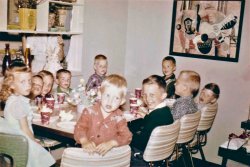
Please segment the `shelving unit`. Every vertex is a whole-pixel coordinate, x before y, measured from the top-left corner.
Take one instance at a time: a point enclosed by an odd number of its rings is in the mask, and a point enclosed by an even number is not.
[[[70,41],[68,53],[66,58],[68,62],[68,69],[74,72],[72,73],[78,75],[81,73],[82,69],[81,65],[82,60],[83,46],[83,35],[84,13],[84,0],[79,0],[75,3],[71,3],[52,0],[47,0],[37,5],[37,16],[36,29],[35,31],[17,30],[9,30],[7,29],[8,25],[8,0],[0,0],[0,32],[5,32],[13,34],[22,34],[25,38],[26,34],[33,35],[31,34],[37,35],[41,34],[48,35],[65,35],[70,36]],[[66,5],[72,7],[72,15],[69,25],[70,23],[70,30],[68,31],[55,31],[57,32],[48,31],[49,8],[49,7],[51,3],[62,5]]]

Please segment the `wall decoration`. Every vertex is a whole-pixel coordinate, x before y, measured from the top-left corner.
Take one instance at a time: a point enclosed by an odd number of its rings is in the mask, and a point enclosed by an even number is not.
[[[170,46],[170,55],[198,58],[220,60],[225,61],[238,62],[239,56],[242,25],[245,2],[245,0],[199,0],[174,0],[173,8],[172,23],[171,37]]]

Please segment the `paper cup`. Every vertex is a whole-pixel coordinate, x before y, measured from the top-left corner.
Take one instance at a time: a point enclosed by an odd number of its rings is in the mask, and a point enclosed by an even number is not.
[[[129,100],[130,104],[137,104],[137,98],[131,97]]]
[[[49,124],[50,118],[51,113],[49,112],[41,112],[41,120],[42,124],[47,125]]]
[[[140,97],[141,99],[142,93],[142,89],[140,88],[135,88],[135,97],[139,99]]]
[[[58,104],[63,104],[65,99],[65,93],[57,93],[57,98]]]
[[[53,110],[54,109],[55,99],[53,98],[46,98],[46,101],[47,107]]]
[[[139,109],[139,105],[135,104],[130,104],[130,111],[132,114],[136,114]]]

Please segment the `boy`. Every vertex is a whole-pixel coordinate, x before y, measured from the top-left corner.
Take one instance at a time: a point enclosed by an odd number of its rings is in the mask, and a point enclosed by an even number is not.
[[[96,54],[94,61],[94,67],[95,73],[89,77],[88,81],[86,85],[86,91],[88,91],[92,89],[98,89],[98,86],[99,88],[101,84],[104,79],[107,72],[107,65],[108,67],[107,57],[101,54],[97,55]]]
[[[202,112],[209,109],[214,108],[214,111],[217,112],[218,103],[217,102],[218,99],[220,94],[220,90],[218,85],[214,83],[210,83],[206,85],[205,85],[203,89],[202,89],[199,97],[198,100],[197,104],[200,111]]]
[[[77,143],[81,144],[86,151],[90,153],[96,152],[101,155],[105,155],[111,148],[115,147],[129,144],[131,140],[132,135],[127,126],[127,122],[123,116],[123,112],[118,108],[125,103],[126,99],[127,87],[127,83],[125,79],[118,75],[114,74],[106,77],[102,83],[100,89],[101,97],[101,101],[96,103],[94,106],[84,109],[80,118],[77,123],[75,127],[74,133],[74,137]]]
[[[32,85],[30,95],[28,97],[32,100],[34,100],[37,96],[41,95],[43,86],[43,78],[39,75],[36,75],[32,76],[32,81],[31,79]]]
[[[172,112],[174,120],[180,119],[180,118],[186,114],[190,114],[198,111],[198,108],[193,98],[196,96],[199,90],[200,84],[200,75],[197,73],[193,71],[189,71],[187,70],[185,71],[181,71],[176,81],[175,86],[175,94],[180,96],[181,97],[177,99],[173,106]]]
[[[58,85],[56,89],[56,93],[64,93],[69,96],[70,93],[72,89],[70,88],[71,80],[71,72],[69,70],[63,69],[61,69],[57,71],[56,74],[56,82]]]
[[[143,100],[147,107],[149,111],[149,112],[144,118],[138,119],[129,123],[129,128],[133,135],[132,141],[130,145],[132,146],[130,147],[137,149],[139,153],[140,152],[144,152],[152,131],[154,131],[152,130],[158,126],[173,124],[173,118],[170,109],[165,105],[164,101],[167,95],[165,90],[166,88],[166,83],[164,79],[160,76],[156,75],[153,75],[143,80],[142,84]]]
[[[166,82],[166,88],[167,94],[167,98],[175,98],[175,87],[174,85],[176,81],[176,78],[174,72],[176,69],[176,62],[175,58],[171,57],[172,56],[169,56],[165,57],[162,61],[162,71],[164,75],[163,78]]]

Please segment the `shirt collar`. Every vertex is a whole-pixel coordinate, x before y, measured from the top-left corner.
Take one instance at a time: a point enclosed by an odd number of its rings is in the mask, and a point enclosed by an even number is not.
[[[154,110],[165,107],[166,105],[165,99],[163,102],[157,105],[154,109],[150,110],[149,109],[149,113],[150,113]]]

